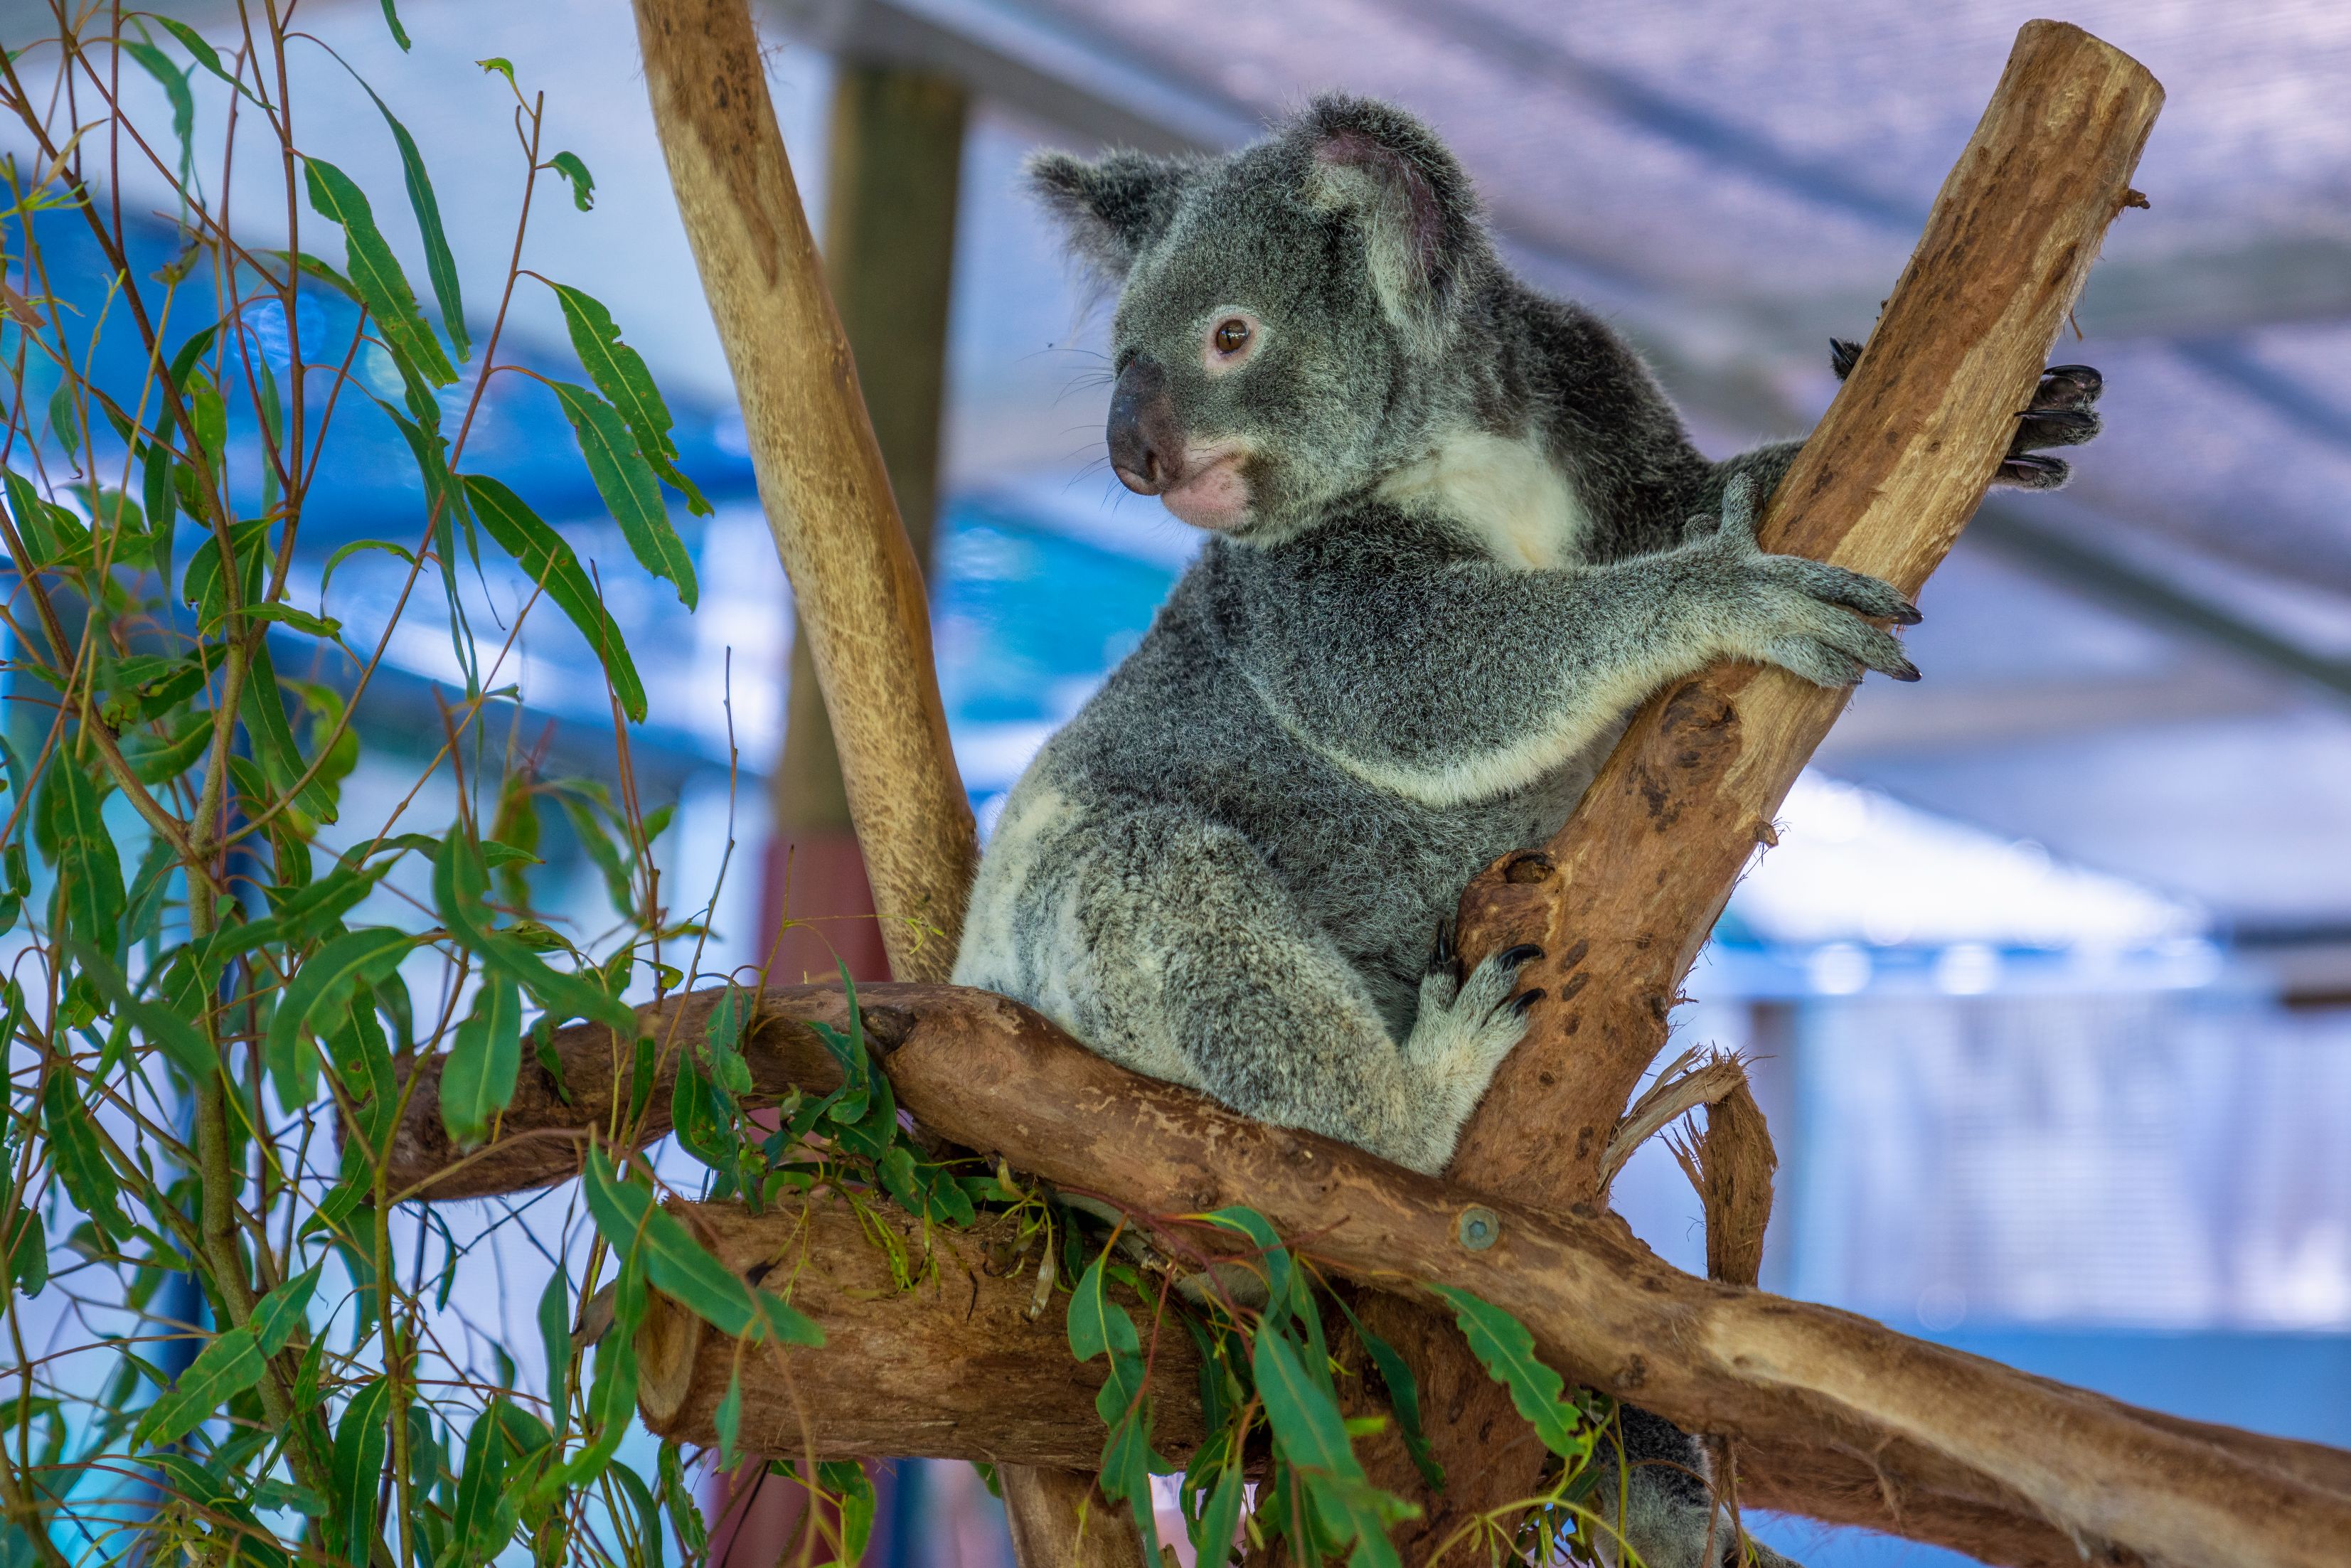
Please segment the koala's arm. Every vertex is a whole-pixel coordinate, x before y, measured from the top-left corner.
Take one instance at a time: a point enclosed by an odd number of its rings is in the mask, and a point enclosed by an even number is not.
[[[1262,698],[1294,736],[1368,781],[1437,806],[1488,798],[1531,782],[1587,747],[1651,692],[1723,656],[1773,662],[1825,685],[1851,685],[1865,665],[1906,679],[1917,677],[1896,640],[1860,617],[1913,622],[1917,612],[1887,584],[1826,564],[1756,549],[1750,486],[1735,486],[1721,530],[1673,549],[1602,565],[1524,572],[1470,559],[1416,568],[1329,567],[1257,582],[1246,659]]]

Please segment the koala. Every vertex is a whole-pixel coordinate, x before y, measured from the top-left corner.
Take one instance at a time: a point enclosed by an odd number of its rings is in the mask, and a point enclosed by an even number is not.
[[[1656,690],[1724,657],[1772,663],[1826,686],[1918,674],[1884,623],[1916,622],[1916,608],[1884,581],[1756,547],[1755,520],[1799,443],[1709,462],[1635,351],[1589,310],[1537,294],[1499,261],[1463,170],[1423,124],[1380,102],[1327,96],[1258,143],[1217,158],[1037,156],[1029,178],[1083,262],[1117,290],[1108,459],[1122,483],[1209,536],[1144,639],[1011,790],[976,879],[954,978],[1028,1001],[1098,1052],[1140,1072],[1197,1088],[1250,1117],[1332,1135],[1419,1172],[1438,1173],[1535,999],[1513,977],[1538,949],[1516,946],[1462,973],[1447,926],[1468,879],[1507,850],[1540,844],[1564,822],[1635,707]],[[2095,434],[2096,373],[2066,366],[2045,376],[2001,476],[2031,488],[2062,483],[2065,465],[2043,452]],[[1626,1518],[1708,1521],[1664,1492]],[[1647,1560],[1697,1563],[1698,1545],[1656,1541]],[[1834,345],[1840,374],[1859,350]]]

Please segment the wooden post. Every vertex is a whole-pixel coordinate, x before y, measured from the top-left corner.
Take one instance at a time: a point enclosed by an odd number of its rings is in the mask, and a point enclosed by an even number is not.
[[[769,99],[747,0],[635,0],[634,10],[653,114],[682,215],[737,392],[763,504],[796,600],[801,632],[820,686],[892,973],[903,980],[940,981],[951,971],[977,852],[975,823],[953,759],[933,661],[927,603],[915,554],[896,507],[848,340],[827,288]],[[1010,1492],[1024,1568],[1140,1568],[1140,1543],[1110,1509],[1086,1507],[1091,1479],[1055,1470],[1015,1479]],[[1070,1527],[1090,1512],[1096,1523],[1080,1537]]]
[[[854,357],[874,432],[915,559],[927,570],[937,502],[937,473],[957,207],[967,94],[952,78],[903,67],[837,60],[830,125],[823,256],[826,277]],[[782,934],[770,964],[771,978],[786,983],[832,976],[836,955],[860,981],[889,978],[871,891],[808,638],[796,629],[790,657],[785,738],[770,780],[772,817],[761,931],[774,934],[786,915],[807,924]]]
[[[634,8],[649,93],[679,207],[737,392],[761,496],[831,720],[851,813],[859,833],[893,972],[903,978],[943,978],[951,967],[977,850],[973,819],[953,760],[935,672],[924,585],[862,397],[856,364],[827,290],[767,89],[756,34],[744,0],[636,0]]]
[[[1771,500],[1760,534],[1764,549],[1834,560],[1917,591],[1981,499],[2110,223],[2135,197],[2128,182],[2163,99],[2160,85],[2130,57],[2068,24],[2026,23],[1986,112],[1936,200],[1922,238],[1854,371]],[[1466,892],[1459,918],[1466,960],[1520,940],[1542,946],[1524,982],[1545,989],[1527,1040],[1505,1064],[1465,1134],[1448,1175],[1468,1186],[1560,1213],[1605,1206],[1600,1162],[1635,1086],[1662,1048],[1681,982],[1793,780],[1848,699],[1779,670],[1727,663],[1658,695],[1640,712],[1571,820],[1541,853],[1505,857]],[[1403,1348],[1432,1394],[1461,1413],[1437,1442],[1454,1489],[1428,1494],[1399,1448],[1382,1454],[1374,1478],[1424,1504],[1425,1518],[1402,1529],[1400,1549],[1443,1541],[1473,1514],[1531,1493],[1540,1458],[1484,1437],[1516,1431],[1507,1395],[1483,1377],[1441,1315],[1395,1301],[1380,1303],[1373,1327]],[[1777,1468],[1764,1462],[1745,1500],[1771,1507]]]

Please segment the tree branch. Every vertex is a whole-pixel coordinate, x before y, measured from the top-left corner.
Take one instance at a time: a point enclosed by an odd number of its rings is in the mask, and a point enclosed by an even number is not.
[[[2076,1542],[2180,1568],[2320,1568],[2351,1538],[2351,1454],[2165,1417],[1902,1335],[1849,1313],[1687,1277],[1659,1262],[1613,1218],[1586,1208],[1550,1216],[1396,1168],[1331,1140],[1249,1121],[1186,1089],[1139,1077],[1091,1054],[1044,1019],[1004,998],[950,987],[861,987],[875,1050],[902,1104],[935,1133],[1164,1223],[1228,1203],[1249,1203],[1334,1271],[1405,1298],[1428,1280],[1466,1288],[1521,1319],[1545,1357],[1572,1379],[1630,1398],[1694,1430],[1735,1434],[1750,1455],[1750,1500],[2024,1563],[2079,1563]],[[544,1181],[564,1173],[530,1149],[565,1147],[548,1132],[585,1129],[611,1092],[610,1030],[580,1025],[556,1037],[575,1103],[518,1096],[500,1138],[473,1167]],[[1033,1324],[1005,1341],[976,1327],[958,1352],[986,1365],[932,1371],[940,1388],[967,1390],[952,1452],[990,1447],[1008,1460],[1029,1457],[982,1425],[987,1402],[1068,1360],[1065,1345],[1038,1345]],[[871,1431],[877,1400],[860,1372],[875,1350],[792,1353],[809,1442],[824,1454],[829,1432]],[[804,1050],[806,1022],[842,1016],[840,992],[810,986],[766,991],[747,1053],[768,1092]],[[415,1122],[438,1118],[431,1082],[420,1082],[393,1151],[392,1182],[405,1188],[432,1181]],[[1480,1200],[1501,1218],[1499,1240],[1474,1252],[1455,1239],[1459,1210]],[[799,1368],[831,1354],[852,1364],[824,1375],[840,1403],[821,1406]],[[1015,1290],[965,1270],[993,1321]],[[707,992],[643,1015],[654,1030],[710,1001]],[[733,1356],[713,1342],[696,1354]]]

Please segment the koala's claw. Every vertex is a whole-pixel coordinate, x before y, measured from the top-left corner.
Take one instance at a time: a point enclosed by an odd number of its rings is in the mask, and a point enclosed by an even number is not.
[[[2045,368],[2027,409],[2019,412],[2016,433],[1993,483],[2029,490],[2051,490],[2062,486],[2070,476],[2070,465],[2062,460],[2038,455],[2045,448],[2085,444],[2101,433],[2102,422],[2093,407],[2103,392],[2103,375],[2093,366],[2064,363]],[[1864,344],[1832,337],[1830,340],[1832,367],[1840,382],[1847,379],[1863,353]]]
[[[2011,453],[2002,461],[1994,482],[2013,487],[2035,490],[2053,490],[2063,486],[2070,476],[2070,465],[2063,460],[2033,453]]]
[[[1452,921],[1440,921],[1427,972],[1431,975],[1444,975],[1458,983],[1459,978],[1458,949],[1454,926]]]
[[[1527,962],[1542,956],[1543,950],[1538,944],[1523,943],[1512,946],[1496,955],[1493,961],[1506,969],[1514,970]]]
[[[1518,1016],[1523,1017],[1548,994],[1546,988],[1538,987],[1520,993],[1511,1000],[1510,1005]]]

